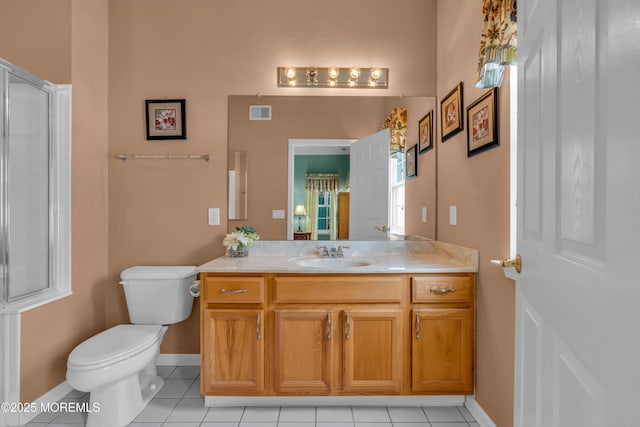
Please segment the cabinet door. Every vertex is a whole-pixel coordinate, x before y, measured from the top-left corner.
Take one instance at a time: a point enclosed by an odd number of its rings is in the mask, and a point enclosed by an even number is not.
[[[202,389],[204,393],[248,394],[261,394],[264,390],[264,342],[263,337],[264,311],[259,309],[205,309],[203,313],[202,370]]]
[[[412,351],[412,391],[417,392],[473,393],[473,308],[425,308],[413,310]]]
[[[275,391],[279,393],[302,393],[325,394],[331,390],[331,364],[333,333],[333,312],[326,310],[281,309],[275,310],[274,377]]]
[[[344,366],[343,389],[347,392],[371,392],[400,393],[402,386],[402,369],[403,365],[402,342],[402,311],[398,309],[372,309],[368,310],[349,310],[344,312]]]

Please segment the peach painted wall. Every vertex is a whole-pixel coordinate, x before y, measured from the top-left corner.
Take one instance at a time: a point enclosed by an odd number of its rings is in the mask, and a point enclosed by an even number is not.
[[[21,317],[21,401],[28,402],[45,393],[65,380],[66,362],[69,353],[75,345],[106,327],[106,308],[104,302],[104,284],[107,268],[107,170],[106,166],[107,134],[107,1],[58,0],[3,1],[0,22],[0,38],[12,42],[0,44],[0,56],[33,73],[52,82],[73,84],[72,107],[72,296],[23,313]],[[4,34],[7,29],[11,36]]]
[[[438,240],[479,249],[480,263],[476,292],[476,400],[499,427],[507,427],[513,425],[514,353],[514,318],[515,296],[514,282],[505,278],[501,269],[489,264],[489,259],[499,259],[509,256],[509,129],[509,97],[510,83],[508,77],[499,91],[500,146],[467,158],[467,128],[443,143],[438,143]],[[438,5],[438,98],[442,98],[462,80],[464,87],[464,120],[466,120],[466,107],[486,91],[475,87],[478,47],[482,25],[481,2],[474,0],[439,0]],[[449,226],[449,208],[452,204],[457,206],[457,226]]]
[[[0,0],[0,57],[20,67],[41,78],[54,83],[71,83],[71,0]]]
[[[123,268],[138,264],[200,264],[223,254],[222,240],[227,228],[226,164],[227,160],[227,97],[232,94],[291,95],[319,95],[318,91],[275,88],[275,70],[278,65],[378,65],[391,67],[391,84],[385,95],[433,95],[435,91],[435,0],[405,0],[402,7],[390,10],[388,1],[348,2],[329,0],[320,5],[312,0],[281,0],[276,3],[259,0],[245,0],[241,2],[184,0],[178,3],[167,0],[110,0],[109,121],[109,277],[114,284]],[[144,99],[187,98],[187,141],[146,142],[144,123]],[[160,351],[167,353],[199,353],[198,310],[189,319],[170,328]],[[209,153],[212,161],[159,160],[122,162],[112,158],[117,153]],[[110,287],[108,324],[128,321],[123,292],[119,287]],[[211,207],[221,208],[221,226],[207,226],[207,210]],[[380,95],[379,91],[365,90],[358,94]],[[344,89],[331,94],[354,94]]]
[[[0,45],[0,56],[53,82],[74,83],[73,137],[73,296],[24,314],[22,328],[22,401],[30,401],[63,381],[67,355],[77,343],[108,325],[129,321],[121,289],[116,283],[120,270],[134,264],[199,264],[222,254],[221,240],[227,228],[226,199],[227,96],[232,94],[317,95],[312,91],[274,88],[276,65],[376,64],[391,67],[391,85],[384,95],[444,96],[457,82],[464,81],[466,105],[484,91],[474,88],[477,43],[481,22],[479,4],[476,0],[407,0],[405,6],[390,13],[387,1],[375,0],[362,7],[360,3],[332,0],[323,8],[308,0],[281,0],[277,11],[261,0],[237,2],[182,0],[178,9],[170,0],[39,0],[1,0],[0,37],[13,42]],[[459,225],[451,228],[441,219],[437,227],[438,239],[481,249],[481,266],[478,283],[476,399],[500,427],[513,424],[513,285],[486,261],[508,255],[508,104],[506,96],[501,96],[501,146],[469,159],[466,155],[466,135],[462,133],[442,144],[437,141],[435,150],[419,157],[418,177],[407,183],[407,231],[424,235],[424,225],[416,221],[425,200],[413,203],[423,190],[426,169],[438,167],[438,217],[448,219],[448,205],[457,204]],[[144,99],[178,97],[187,98],[188,141],[150,142],[144,140]],[[161,350],[166,353],[198,353],[198,318],[194,316],[171,329]],[[118,153],[210,153],[213,161],[116,161],[113,156]],[[219,227],[206,226],[206,208],[221,207],[222,221]],[[32,19],[36,7],[54,6],[46,15],[55,19]],[[28,35],[16,41],[14,30]],[[431,205],[428,220],[435,221]],[[508,80],[501,91],[508,92]],[[332,12],[340,5],[341,14]],[[313,8],[313,21],[307,18]]]
[[[234,150],[247,152],[249,165],[248,182],[248,216],[246,221],[232,220],[228,222],[229,231],[245,223],[256,227],[263,240],[287,240],[286,220],[271,218],[273,209],[287,210],[288,178],[288,138],[311,139],[359,139],[378,131],[393,109],[399,107],[407,109],[407,121],[413,125],[408,128],[407,146],[417,143],[417,121],[428,111],[434,108],[436,98],[418,97],[364,97],[360,96],[342,97],[317,96],[313,97],[233,96],[229,100],[229,147]],[[272,121],[248,121],[249,105],[272,105]],[[425,179],[428,173],[431,177],[426,182],[421,195],[431,195],[430,205],[435,206],[435,169],[424,168]],[[431,230],[423,233],[432,238],[435,233],[435,223]]]

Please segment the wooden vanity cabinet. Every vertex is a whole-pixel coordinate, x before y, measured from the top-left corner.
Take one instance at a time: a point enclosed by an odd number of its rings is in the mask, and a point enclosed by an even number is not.
[[[202,277],[201,282],[201,365],[201,394],[217,394],[258,395],[265,393],[265,356],[264,331],[265,311],[262,307],[264,302],[264,277]]]
[[[273,298],[275,318],[274,334],[275,338],[273,357],[275,393],[306,394],[312,392],[316,394],[366,393],[397,394],[403,390],[403,332],[401,303],[406,280],[403,275],[351,276],[340,275],[328,276],[299,275],[295,276],[275,276],[273,280]]]
[[[474,315],[474,274],[412,274],[343,275],[281,274],[225,275],[204,272],[201,276],[201,392],[206,395],[273,395],[464,394],[473,393]]]
[[[403,355],[402,310],[398,308],[394,309],[380,308],[355,308],[344,310],[344,348],[343,391],[354,393],[371,393],[392,394],[401,393],[403,385]]]
[[[411,390],[415,392],[450,394],[473,393],[474,317],[474,275],[446,275],[412,276],[412,315]]]
[[[258,394],[264,392],[264,348],[263,331],[261,322],[264,317],[264,311],[257,309],[205,309],[203,315],[203,342],[207,349],[202,360],[202,388],[205,393],[212,392],[222,392]]]
[[[335,311],[324,309],[312,309],[288,308],[274,310],[273,366],[274,392],[279,393],[328,394],[332,389],[332,369],[333,343],[335,339],[333,331],[333,320],[336,316]]]

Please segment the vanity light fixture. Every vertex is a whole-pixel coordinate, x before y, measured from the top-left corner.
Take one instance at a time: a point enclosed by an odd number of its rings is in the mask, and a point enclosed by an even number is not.
[[[360,67],[356,66],[348,67],[340,67],[336,66],[324,67],[309,66],[301,67],[285,66],[287,67],[277,67],[277,83],[278,87],[308,87],[329,88],[333,87],[342,88],[367,88],[384,89],[388,88],[389,72],[389,68],[377,67]]]
[[[286,77],[286,81],[289,86],[295,86],[296,84],[296,79],[297,71],[295,67],[286,67],[284,71],[285,77]]]

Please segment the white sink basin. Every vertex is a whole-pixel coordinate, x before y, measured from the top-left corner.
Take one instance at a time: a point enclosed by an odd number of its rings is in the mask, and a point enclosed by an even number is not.
[[[336,269],[360,267],[368,266],[372,264],[372,261],[367,259],[347,257],[348,258],[332,258],[310,257],[292,258],[293,262],[300,266],[305,267],[317,268]]]

